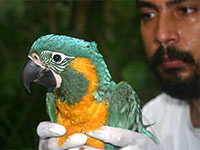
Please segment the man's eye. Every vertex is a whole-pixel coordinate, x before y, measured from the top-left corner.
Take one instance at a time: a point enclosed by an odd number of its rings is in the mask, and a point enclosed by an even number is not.
[[[188,7],[181,7],[183,8],[179,8],[178,11],[180,14],[190,14],[195,12],[196,10],[196,8]]]
[[[153,13],[141,13],[141,15],[140,15],[142,20],[146,21],[153,18],[154,16],[155,18],[155,14]]]

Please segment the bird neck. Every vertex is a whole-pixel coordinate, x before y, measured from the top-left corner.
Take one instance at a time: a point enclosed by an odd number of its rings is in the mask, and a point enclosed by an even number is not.
[[[89,59],[81,57],[80,57],[73,60],[66,69],[69,69],[65,71],[64,71],[62,75],[64,77],[62,83],[61,88],[57,89],[55,93],[56,93],[58,99],[59,97],[62,103],[64,101],[69,105],[75,105],[73,104],[78,103],[85,98],[94,99],[99,102],[101,102],[104,98],[107,92],[113,84],[111,84],[111,77],[108,70],[106,65],[103,59],[96,62],[97,63],[91,63],[93,62]]]
[[[61,102],[64,102],[69,105],[74,105],[77,103],[78,103],[84,99],[87,99],[94,100],[94,96],[93,93],[97,90],[98,84],[98,80],[97,73],[95,70],[95,65],[92,65],[89,59],[81,58],[75,58],[77,59],[73,60],[67,68],[69,70],[64,71],[62,75],[64,77],[62,83],[61,87],[55,91],[55,95],[57,95],[56,99],[60,98]]]
[[[86,95],[83,96],[84,99],[92,99],[94,98],[93,93],[97,90],[98,84],[98,78],[97,73],[95,69],[96,66],[92,64],[90,60],[85,58],[76,58],[72,63],[72,68],[76,70],[77,72],[82,73],[85,78],[86,78],[89,83],[88,87],[86,87],[87,91]],[[82,88],[84,87],[79,87]]]

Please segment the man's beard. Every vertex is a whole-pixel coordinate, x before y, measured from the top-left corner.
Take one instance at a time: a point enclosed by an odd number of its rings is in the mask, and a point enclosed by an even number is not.
[[[192,101],[200,98],[200,74],[199,76],[200,70],[200,62],[195,63],[193,56],[189,53],[185,51],[181,50],[179,50],[173,47],[169,47],[165,48],[164,47],[160,47],[151,59],[150,64],[150,66],[154,72],[158,79],[163,90],[168,94],[173,97],[190,102],[192,102]],[[160,65],[162,64],[164,55],[167,55],[170,60],[177,59],[178,59],[188,64],[193,68],[190,77],[186,79],[182,79],[178,76],[178,72],[181,71],[181,68],[176,68],[164,69],[164,74],[168,75],[168,78],[163,76],[159,70]]]

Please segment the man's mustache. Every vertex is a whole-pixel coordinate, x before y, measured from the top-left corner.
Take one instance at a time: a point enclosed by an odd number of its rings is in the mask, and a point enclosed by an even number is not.
[[[160,46],[156,52],[152,57],[150,61],[150,66],[154,68],[155,70],[155,67],[159,66],[164,60],[164,55],[167,55],[170,60],[178,59],[186,63],[195,64],[194,58],[193,57],[189,52],[184,50],[180,50],[172,46],[166,47]]]

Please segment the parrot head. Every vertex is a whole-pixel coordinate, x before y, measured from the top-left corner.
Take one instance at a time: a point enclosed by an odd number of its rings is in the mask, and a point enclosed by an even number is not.
[[[90,83],[88,76],[92,72],[96,72],[97,84],[97,90],[93,91],[95,96],[97,100],[101,101],[102,97],[104,93],[108,88],[111,78],[109,72],[101,54],[98,51],[97,46],[95,42],[89,42],[79,39],[67,36],[61,35],[55,35],[51,34],[49,35],[43,36],[36,40],[31,47],[28,56],[28,60],[24,67],[23,74],[23,80],[25,88],[30,92],[30,83],[34,82],[52,89],[58,89],[66,94],[67,91],[78,95],[81,93],[87,93],[87,89],[85,89],[85,92],[83,87],[88,87]],[[90,72],[86,71],[88,68],[92,68]],[[93,76],[89,78],[94,78]],[[85,66],[85,68],[81,66]]]

